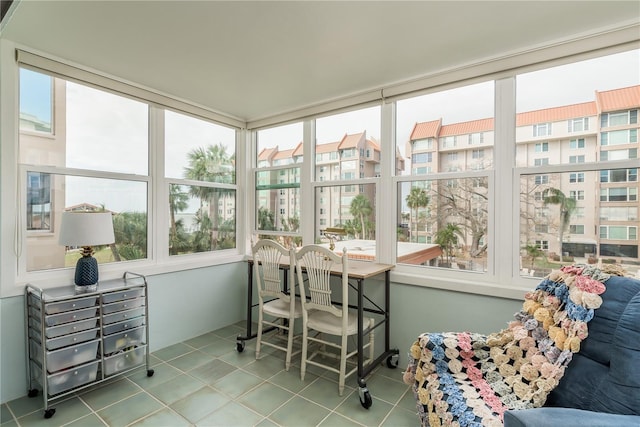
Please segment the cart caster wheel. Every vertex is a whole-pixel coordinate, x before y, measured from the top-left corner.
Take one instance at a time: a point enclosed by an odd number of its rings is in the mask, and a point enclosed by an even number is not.
[[[38,389],[32,389],[28,391],[28,397],[33,398],[31,397],[36,397],[38,394]]]
[[[372,398],[370,392],[366,389],[364,389],[364,391],[360,390],[359,392],[360,402],[362,406],[366,409],[369,409],[372,405]]]
[[[151,377],[153,376],[155,371],[153,369],[149,369],[148,371],[147,369],[147,377]]]
[[[239,353],[243,352],[245,347],[245,343],[242,341],[238,341],[236,345],[236,349]]]
[[[397,354],[396,354],[389,356],[386,360],[386,364],[388,368],[393,369],[397,368],[399,363],[399,355]]]
[[[44,418],[47,419],[51,418],[55,413],[56,409],[55,408],[51,408],[44,411]]]

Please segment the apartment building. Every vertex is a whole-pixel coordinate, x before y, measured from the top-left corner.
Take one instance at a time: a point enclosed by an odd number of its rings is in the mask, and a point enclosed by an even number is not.
[[[638,168],[591,171],[581,163],[634,159],[638,159],[638,111],[640,107],[640,85],[606,91],[595,91],[594,101],[518,113],[516,119],[516,167],[544,170],[546,165],[567,165],[567,173],[537,173],[528,175],[521,180],[520,241],[524,244],[533,244],[545,252],[581,257],[638,258],[638,212],[640,205],[638,197]],[[443,124],[441,119],[416,123],[405,147],[413,175],[424,175],[427,179],[430,174],[487,169],[492,168],[495,132],[493,118],[459,123]],[[420,241],[431,242],[443,223],[463,224],[469,219],[442,215],[443,186],[452,187],[451,179],[444,183],[435,180],[427,185],[431,200],[429,210],[435,219],[434,226],[420,229]],[[476,184],[475,190],[457,187],[457,197],[470,199],[469,209],[474,210],[480,205],[471,196],[481,194]],[[551,194],[558,196],[561,200],[550,199]],[[558,203],[571,198],[571,203]],[[563,215],[568,217],[563,225]],[[472,244],[467,238],[466,245]]]

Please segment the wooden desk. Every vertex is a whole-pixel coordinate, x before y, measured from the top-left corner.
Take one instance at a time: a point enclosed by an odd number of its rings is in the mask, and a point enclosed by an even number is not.
[[[390,272],[394,265],[355,260],[349,260],[348,267],[348,275],[351,287],[357,291],[356,304],[349,304],[349,307],[357,310],[358,325],[357,342],[358,353],[357,358],[357,377],[360,401],[363,407],[368,408],[372,405],[371,395],[366,386],[365,377],[379,364],[386,358],[387,367],[394,368],[398,367],[399,349],[390,349]],[[368,365],[364,366],[364,356],[363,352],[364,340],[363,326],[364,322],[364,312],[382,315],[382,319],[374,324],[373,331],[384,324],[385,350]],[[242,352],[245,346],[245,341],[255,338],[256,334],[252,332],[252,310],[258,305],[253,303],[253,259],[248,259],[247,328],[246,336],[237,336],[237,351]],[[365,291],[364,280],[380,275],[385,276],[384,307],[380,306],[366,296]],[[285,271],[284,278],[284,290],[288,292],[288,270],[290,265],[288,257],[282,257],[280,266]],[[335,265],[331,273],[341,274],[343,265]]]

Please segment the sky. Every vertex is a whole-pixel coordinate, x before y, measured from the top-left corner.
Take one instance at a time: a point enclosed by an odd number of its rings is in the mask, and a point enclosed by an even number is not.
[[[67,86],[67,167],[147,175],[148,108],[147,104],[69,82]],[[527,111],[594,100],[595,90],[606,90],[640,84],[640,51],[636,50],[611,56],[519,75],[517,79],[517,112]],[[397,141],[401,154],[415,123],[441,119],[447,124],[492,117],[494,108],[493,82],[487,82],[397,101]],[[233,129],[209,123],[180,114],[168,112],[167,117],[165,169],[168,177],[180,178],[186,164],[187,153],[196,147],[222,143],[230,154],[234,154],[235,134]],[[104,203],[107,208],[119,212],[129,210],[146,210],[146,197],[139,196],[145,189],[129,183],[105,180],[87,185],[86,178],[83,185],[69,180],[67,206],[83,202],[90,203],[99,196],[88,189],[104,188]],[[366,131],[368,136],[380,141],[380,106],[376,106],[316,119],[316,137],[318,143],[338,142],[344,135]],[[49,122],[51,114],[50,81],[48,77],[23,69],[21,73],[20,95],[21,109]],[[258,135],[258,148],[278,146],[282,149],[294,148],[302,139],[302,122],[260,131]],[[123,186],[127,188],[123,193],[109,190]]]

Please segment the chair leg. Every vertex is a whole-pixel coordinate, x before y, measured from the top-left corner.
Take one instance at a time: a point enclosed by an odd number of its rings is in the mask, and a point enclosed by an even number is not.
[[[256,342],[256,356],[255,354],[256,359],[258,359],[260,354],[261,344],[263,329],[263,313],[260,306],[259,312],[258,327]]]
[[[308,350],[307,345],[308,331],[305,324],[303,328],[302,344],[301,363],[301,380],[304,380],[305,375],[306,371],[307,353]]]
[[[346,361],[347,348],[348,344],[347,337],[348,336],[344,335],[341,342],[340,359],[339,385],[339,396],[342,396],[344,391],[345,385]]]
[[[291,360],[293,342],[294,324],[294,319],[290,319],[288,324],[288,328],[287,349],[285,363],[285,371],[289,371]]]

